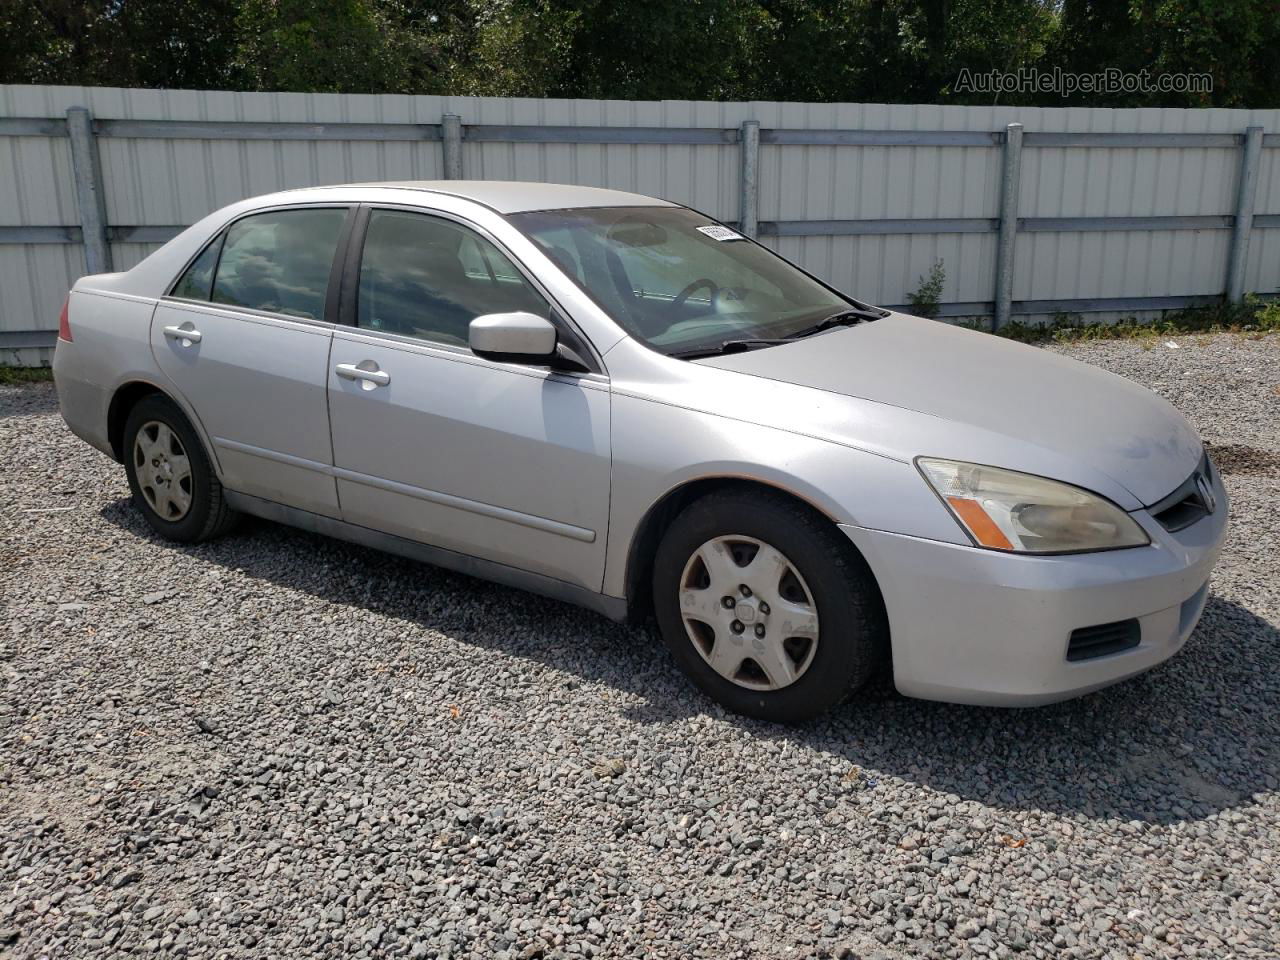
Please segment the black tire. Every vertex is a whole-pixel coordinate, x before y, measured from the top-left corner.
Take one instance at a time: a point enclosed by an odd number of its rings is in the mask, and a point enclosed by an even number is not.
[[[123,452],[128,480],[134,504],[154,531],[166,539],[184,543],[197,543],[217,537],[231,529],[239,515],[227,505],[222,486],[213,470],[199,437],[182,411],[168,398],[158,393],[145,396],[130,410],[124,427]],[[138,432],[151,423],[165,424],[178,439],[190,465],[190,507],[179,519],[171,519],[161,515],[151,504],[140,485],[135,447]]]
[[[661,636],[683,671],[707,694],[733,712],[774,722],[795,723],[815,717],[841,702],[867,681],[888,650],[888,628],[882,598],[866,561],[826,518],[810,508],[780,494],[741,488],[714,492],[687,506],[668,527],[654,559],[653,606]],[[806,669],[790,684],[774,690],[755,690],[740,685],[713,670],[687,633],[680,606],[681,579],[694,552],[713,539],[738,535],[753,538],[779,549],[803,579],[819,617],[819,637]]]

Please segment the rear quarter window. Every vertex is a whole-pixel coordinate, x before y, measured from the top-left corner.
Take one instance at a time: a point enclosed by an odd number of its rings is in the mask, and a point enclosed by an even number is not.
[[[204,249],[190,265],[173,288],[171,296],[188,299],[205,301],[210,300],[213,277],[223,239],[220,235]]]

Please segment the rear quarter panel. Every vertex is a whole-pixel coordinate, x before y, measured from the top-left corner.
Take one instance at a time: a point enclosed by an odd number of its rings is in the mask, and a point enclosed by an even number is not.
[[[172,387],[156,363],[150,345],[150,329],[157,299],[115,291],[108,287],[118,275],[84,277],[71,292],[68,309],[73,342],[59,341],[54,352],[53,370],[62,415],[72,433],[113,458],[108,431],[108,415],[112,398],[121,387],[134,382],[149,383],[178,403],[203,439],[207,452],[210,448],[198,418]]]
[[[83,288],[84,280],[69,294],[68,315],[73,338],[71,342],[58,341],[55,351],[53,369],[62,414],[72,432],[104,452],[111,454],[107,420],[110,399],[119,385],[133,379],[155,381],[160,375],[152,359],[149,344],[149,328],[155,300]]]

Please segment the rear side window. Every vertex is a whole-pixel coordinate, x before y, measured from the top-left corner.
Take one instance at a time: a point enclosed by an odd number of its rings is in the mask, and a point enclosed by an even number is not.
[[[323,319],[327,286],[340,232],[347,213],[343,208],[276,211],[243,218],[228,228],[214,278],[211,298],[213,302],[311,319]]]
[[[175,297],[206,301],[210,299],[214,270],[222,244],[223,237],[219,236],[193,261],[174,288],[171,295]]]
[[[360,267],[357,326],[443,343],[467,346],[470,321],[479,315],[525,310],[547,318],[550,308],[509,259],[488,240],[466,228],[437,217],[388,210],[375,210],[371,215]]]

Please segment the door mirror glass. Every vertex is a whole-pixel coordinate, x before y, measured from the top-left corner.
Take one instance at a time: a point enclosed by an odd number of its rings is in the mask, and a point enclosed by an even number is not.
[[[528,312],[518,311],[483,315],[471,320],[469,327],[469,346],[476,355],[492,360],[519,363],[550,363],[556,356],[557,334],[555,326],[547,319]]]

